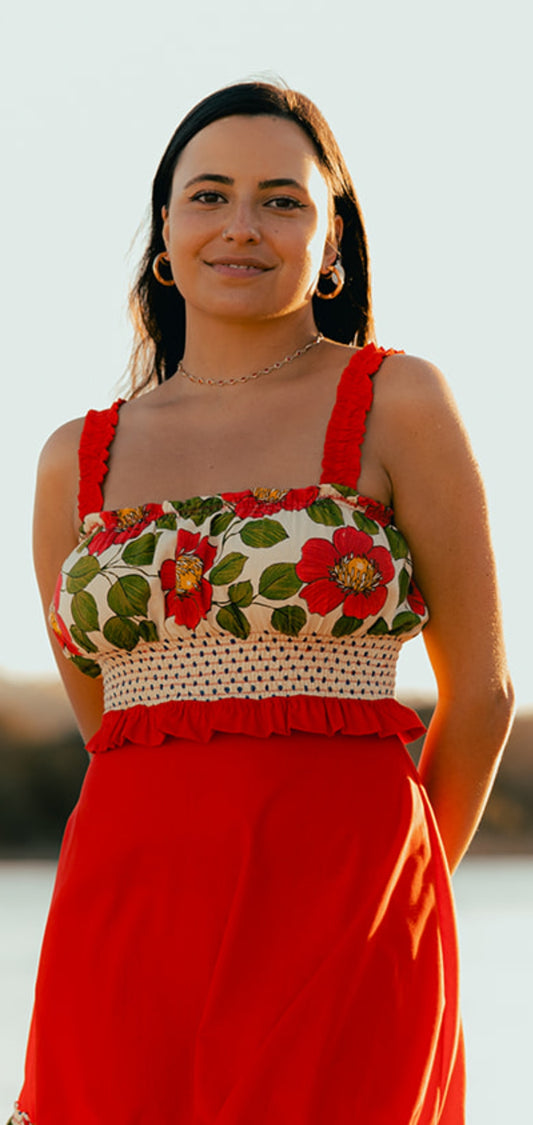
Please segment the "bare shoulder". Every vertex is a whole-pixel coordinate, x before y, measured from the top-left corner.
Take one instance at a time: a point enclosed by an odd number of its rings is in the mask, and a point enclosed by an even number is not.
[[[439,368],[426,360],[404,355],[388,356],[379,371],[375,389],[374,439],[378,455],[390,481],[396,517],[414,549],[427,537],[440,543],[439,528],[447,527],[448,542],[454,540],[460,529],[462,542],[470,542],[470,533],[474,529],[479,541],[486,533],[486,527],[480,528],[479,521],[486,521],[486,500],[480,473],[470,440],[449,385]],[[457,495],[462,497],[464,509],[476,513],[477,524],[471,517],[469,528],[460,527],[457,508]]]
[[[39,460],[39,471],[52,472],[64,470],[73,464],[77,463],[79,445],[85,418],[77,418],[64,423],[50,435],[42,449]]]
[[[406,406],[423,411],[441,406],[448,409],[455,406],[453,396],[445,376],[436,365],[422,358],[400,353],[386,357],[374,379],[376,399],[384,406],[390,403],[396,407]]]
[[[426,442],[428,454],[436,453],[435,441],[467,443],[468,438],[453,394],[445,377],[438,367],[424,359],[407,355],[394,355],[386,358],[374,379],[375,387],[373,417],[375,433],[382,446],[383,456],[387,458],[384,448],[386,443],[389,456],[416,443],[420,451]]]
[[[46,526],[52,518],[57,533],[59,519],[67,530],[70,539],[78,525],[77,512],[77,501],[79,482],[78,450],[84,419],[78,418],[61,425],[47,440],[41,452],[38,465],[35,504],[35,517],[38,524],[42,520]]]

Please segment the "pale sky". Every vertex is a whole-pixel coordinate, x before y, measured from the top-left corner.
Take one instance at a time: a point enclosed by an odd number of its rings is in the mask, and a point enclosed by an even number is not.
[[[0,466],[5,489],[0,581],[3,594],[0,669],[10,675],[53,671],[31,567],[29,531],[37,454],[49,433],[65,420],[111,403],[127,361],[130,337],[125,300],[137,258],[129,248],[148,205],[152,177],[165,145],[183,114],[204,95],[231,81],[278,75],[313,98],[328,118],[352,171],[367,223],[373,266],[378,343],[429,358],[445,371],[464,417],[486,482],[503,597],[509,653],[520,706],[533,706],[533,678],[527,613],[533,540],[530,517],[532,368],[529,346],[532,302],[530,4],[513,0],[498,6],[487,0],[369,0],[240,2],[181,4],[176,0],[92,0],[80,10],[72,0],[22,0],[1,18],[2,269],[0,283],[3,318],[2,347],[7,404],[1,415]],[[420,641],[408,643],[401,659],[399,691],[431,692],[434,681]]]

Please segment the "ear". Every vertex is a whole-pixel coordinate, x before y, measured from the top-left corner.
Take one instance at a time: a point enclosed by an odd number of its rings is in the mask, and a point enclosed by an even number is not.
[[[336,214],[334,218],[333,230],[328,235],[324,251],[322,263],[322,271],[328,271],[332,269],[339,254],[339,249],[343,231],[343,220],[341,216]]]
[[[335,236],[337,248],[339,248],[342,237],[344,226],[343,220],[340,215],[336,214],[334,221],[334,226]]]
[[[165,246],[168,252],[169,238],[169,215],[167,206],[163,205],[161,213],[163,222],[162,235]]]

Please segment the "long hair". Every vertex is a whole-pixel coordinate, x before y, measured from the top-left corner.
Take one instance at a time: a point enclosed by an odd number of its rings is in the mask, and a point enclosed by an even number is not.
[[[234,115],[254,116],[267,115],[292,120],[307,134],[316,150],[319,164],[332,196],[334,212],[342,217],[343,229],[340,252],[346,277],[342,292],[330,302],[313,296],[314,317],[318,328],[324,335],[340,342],[363,345],[374,337],[368,251],[363,219],[353,184],[342,154],[329,126],[313,102],[301,93],[266,83],[253,81],[229,86],[206,97],[189,112],[175,131],[164,153],[153,181],[150,235],[130,297],[129,305],[135,332],[130,368],[132,394],[138,394],[155,382],[160,383],[172,376],[183,354],[185,345],[185,302],[176,287],[163,287],[155,278],[152,267],[155,258],[165,247],[162,236],[161,208],[169,203],[175,166],[184,148],[195,135],[214,121]]]

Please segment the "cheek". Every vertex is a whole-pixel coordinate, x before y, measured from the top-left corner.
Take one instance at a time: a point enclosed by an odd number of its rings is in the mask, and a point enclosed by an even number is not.
[[[321,265],[328,233],[328,218],[325,212],[320,211],[314,217],[313,222],[309,224],[307,235],[307,258],[314,272],[318,272]]]
[[[315,216],[312,221],[292,232],[287,240],[287,255],[294,263],[298,263],[301,268],[319,269],[321,264],[327,232],[327,223],[319,221]]]
[[[179,256],[190,254],[194,252],[201,240],[201,231],[198,224],[194,220],[191,222],[181,222],[170,228],[170,251]]]
[[[327,229],[322,230],[317,227],[309,238],[307,242],[305,253],[305,265],[308,272],[314,277],[319,273],[322,263],[327,233]]]
[[[209,240],[209,234],[205,230],[205,224],[199,224],[191,222],[177,224],[170,228],[168,247],[174,276],[179,287],[178,278],[188,276],[190,272],[196,268],[202,255],[202,249]]]

